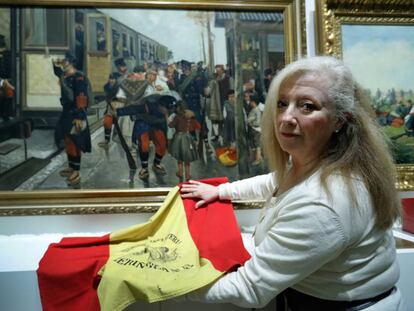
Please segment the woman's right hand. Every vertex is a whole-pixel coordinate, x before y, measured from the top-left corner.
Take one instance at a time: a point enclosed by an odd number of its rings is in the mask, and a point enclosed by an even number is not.
[[[187,183],[182,184],[180,192],[181,192],[182,198],[201,199],[196,203],[195,208],[198,208],[202,206],[219,198],[219,192],[218,187],[197,181],[191,180]]]

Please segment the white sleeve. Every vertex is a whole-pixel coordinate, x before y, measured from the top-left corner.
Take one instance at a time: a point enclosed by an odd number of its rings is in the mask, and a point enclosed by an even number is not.
[[[145,88],[144,96],[147,96],[153,93],[155,89],[154,88],[152,85],[148,85],[146,89]]]
[[[170,123],[171,122],[175,119],[176,115],[176,113],[172,113],[172,114],[168,116],[168,122]]]
[[[0,87],[3,87],[4,79],[1,79],[0,77]]]
[[[272,194],[275,189],[276,185],[276,173],[267,173],[269,174],[259,175],[254,177],[241,180],[230,183],[222,184],[218,186],[220,199],[228,199],[235,200],[240,199],[244,200],[253,199],[260,199],[265,200]]]
[[[265,106],[264,104],[260,102],[258,105],[258,107],[261,113],[263,113]]]
[[[280,212],[276,221],[261,244],[255,248],[250,259],[244,265],[235,272],[228,273],[211,286],[198,290],[187,295],[188,300],[212,303],[231,303],[244,308],[258,308],[266,306],[274,297],[285,289],[301,281],[342,252],[347,242],[338,215],[331,209],[316,202],[308,204],[292,203],[287,209]]]
[[[159,86],[161,86],[162,87],[162,91],[168,91],[169,89],[168,84],[160,79],[157,79],[156,81],[156,85]]]
[[[116,97],[116,98],[121,99],[126,99],[127,97],[125,91],[120,87],[117,92]]]

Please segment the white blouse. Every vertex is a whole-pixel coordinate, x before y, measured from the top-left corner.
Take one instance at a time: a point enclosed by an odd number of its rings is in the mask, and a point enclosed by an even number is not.
[[[235,272],[228,273],[208,288],[188,295],[191,300],[215,303],[226,302],[243,307],[262,307],[286,288],[291,287],[303,293],[324,299],[335,300],[355,300],[373,297],[393,287],[398,280],[399,272],[393,235],[391,230],[383,231],[376,228],[373,208],[370,196],[363,182],[357,179],[351,180],[357,203],[355,207],[350,194],[341,175],[333,175],[328,180],[329,193],[321,186],[319,171],[306,180],[276,197],[272,197],[276,186],[274,173],[259,176],[219,186],[220,199],[267,199],[262,217],[256,227],[254,238],[255,245],[251,259]],[[400,310],[400,292],[392,295],[392,308],[387,307],[374,310]]]

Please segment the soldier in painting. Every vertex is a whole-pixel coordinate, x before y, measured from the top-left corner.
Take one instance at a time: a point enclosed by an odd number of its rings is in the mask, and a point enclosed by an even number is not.
[[[67,52],[63,60],[54,61],[53,65],[55,75],[58,76],[61,89],[61,103],[63,110],[56,127],[55,136],[56,143],[59,147],[64,145],[68,160],[68,167],[60,171],[60,175],[67,178],[68,184],[74,186],[80,183],[81,152],[91,152],[91,141],[90,132],[87,119],[87,109],[90,102],[93,98],[90,84],[86,76],[75,68],[76,59],[71,53]]]
[[[121,84],[124,79],[128,76],[128,72],[126,64],[124,60],[122,58],[116,59],[114,63],[117,69],[117,71],[110,74],[108,81],[104,86],[105,97],[108,104],[103,121],[105,138],[104,141],[98,143],[98,146],[103,148],[108,149],[111,136],[113,121],[110,104],[112,100],[116,99],[116,96],[119,90]]]
[[[8,103],[11,102],[12,98],[13,97],[15,88],[14,87],[7,79],[4,79],[0,77],[0,110],[3,121],[8,121],[10,116]]]
[[[157,175],[166,175],[166,169],[161,163],[167,149],[167,142],[166,137],[168,112],[166,107],[161,102],[162,95],[169,92],[167,85],[159,84],[157,77],[157,72],[153,69],[148,69],[146,76],[147,84],[144,97],[140,100],[138,104],[116,109],[118,116],[123,116],[132,115],[135,121],[133,130],[132,141],[138,143],[138,154],[141,165],[141,169],[138,175],[140,179],[144,180],[148,179],[150,174],[149,170],[150,146],[150,141],[154,143],[155,152],[152,169]]]
[[[264,70],[264,76],[263,80],[264,90],[264,95],[267,95],[271,82],[274,76],[273,72],[271,68],[268,68]]]
[[[13,102],[14,88],[9,80],[11,77],[11,54],[6,45],[6,41],[4,36],[0,34],[0,76],[3,81],[0,90],[0,115],[4,121],[8,121],[13,115]]]
[[[146,78],[143,66],[136,66],[131,74],[128,74],[126,78],[123,79],[119,86],[118,91],[114,99],[110,103],[110,113],[113,114],[116,109],[132,105],[137,104],[147,90],[149,83]],[[124,145],[123,148],[126,153],[132,152],[137,148],[136,141],[132,138],[133,134],[134,122],[130,116],[120,116],[118,120],[120,132],[115,131],[113,137],[113,142],[121,143],[121,135],[123,136],[126,142],[127,146]]]
[[[236,135],[235,112],[235,104],[236,106],[235,97],[235,92],[233,89],[229,89],[227,96],[227,100],[224,103],[224,140],[226,145],[228,145],[232,147],[236,147]]]
[[[181,63],[181,67],[183,72],[180,78],[178,90],[183,100],[189,109],[194,112],[196,120],[201,124],[203,120],[203,116],[201,104],[201,100],[200,96],[204,94],[204,90],[207,82],[204,75],[197,70],[191,70],[191,63],[182,59]]]

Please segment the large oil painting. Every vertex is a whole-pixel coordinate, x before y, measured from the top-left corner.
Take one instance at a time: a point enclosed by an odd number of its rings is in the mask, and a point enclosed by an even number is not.
[[[35,198],[61,197],[89,193],[92,199],[106,191],[117,197],[127,189],[153,195],[154,189],[168,189],[186,180],[225,176],[232,180],[268,172],[260,147],[260,119],[270,81],[285,64],[290,62],[303,51],[303,35],[298,27],[301,7],[299,1],[282,1],[244,2],[236,7],[213,1],[206,2],[201,6],[180,2],[158,4],[147,1],[130,1],[127,7],[99,1],[95,8],[81,0],[69,7],[59,1],[50,1],[45,5],[28,6],[27,1],[12,7],[3,4],[0,8],[0,77],[2,81],[0,131],[0,190],[8,199]],[[72,93],[67,93],[67,84],[71,76],[69,67],[74,71]],[[66,137],[72,137],[75,143],[68,142]]]

